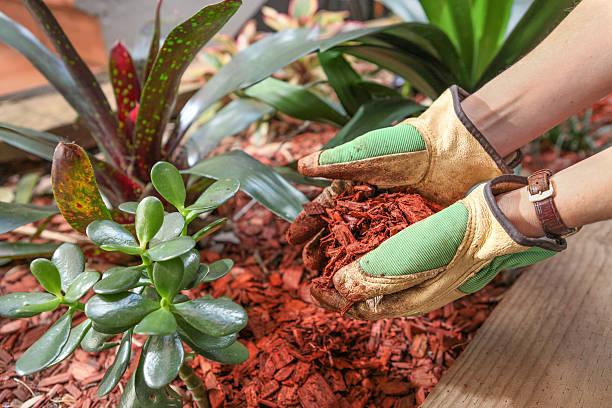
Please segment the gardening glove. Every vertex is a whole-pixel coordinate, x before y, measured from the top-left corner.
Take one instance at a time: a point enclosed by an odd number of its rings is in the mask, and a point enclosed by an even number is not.
[[[422,314],[436,309],[469,293],[478,291],[494,278],[501,269],[523,267],[547,258],[564,249],[566,245],[565,239],[529,238],[521,234],[504,215],[497,204],[495,196],[527,185],[527,178],[513,175],[503,175],[477,187],[465,198],[437,213],[402,230],[362,257],[337,271],[333,278],[333,288],[312,286],[311,294],[324,307],[338,311],[346,311],[348,315],[368,320]]]
[[[308,155],[299,161],[298,169],[303,175],[366,182],[382,188],[409,186],[427,198],[439,204],[448,205],[464,197],[471,187],[478,183],[505,173],[511,173],[521,154],[517,151],[505,159],[500,156],[464,113],[460,103],[468,94],[454,84],[446,91],[419,117],[408,119],[398,125],[372,131],[340,146]]]

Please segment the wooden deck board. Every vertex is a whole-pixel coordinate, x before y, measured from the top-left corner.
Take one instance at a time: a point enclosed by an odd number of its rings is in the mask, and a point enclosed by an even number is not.
[[[443,377],[423,404],[422,408],[443,407],[455,408],[470,407],[580,407],[595,408],[612,406],[612,221],[585,227],[578,235],[568,238],[568,249],[561,254],[533,266],[519,278],[456,362]]]

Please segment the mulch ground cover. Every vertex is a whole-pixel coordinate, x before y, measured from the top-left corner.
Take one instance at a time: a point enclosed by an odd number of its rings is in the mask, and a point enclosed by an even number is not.
[[[235,235],[239,244],[209,240],[201,251],[202,262],[212,262],[222,257],[232,257],[236,265],[229,275],[209,285],[192,290],[190,296],[196,297],[209,292],[215,297],[227,295],[245,307],[249,316],[249,322],[238,338],[250,349],[251,358],[239,366],[220,365],[198,356],[192,364],[208,389],[212,407],[414,407],[419,405],[458,356],[508,288],[501,278],[495,280],[483,290],[423,316],[369,322],[352,319],[314,306],[309,294],[310,281],[317,276],[305,268],[301,259],[301,249],[288,246],[285,237],[288,224],[257,204],[229,224],[224,234]],[[45,313],[29,319],[0,319],[0,402],[3,407],[20,407],[24,401],[27,407],[116,407],[121,392],[138,359],[138,347],[134,347],[132,362],[121,384],[109,395],[101,399],[96,396],[97,385],[113,359],[116,348],[95,355],[78,349],[72,357],[56,366],[31,376],[17,377],[14,368],[15,361],[59,317],[59,311]],[[266,145],[258,158],[274,164],[282,164],[317,148],[334,134],[333,128],[315,127],[311,132],[297,137],[291,143],[279,142]],[[19,263],[0,267],[0,293],[41,290],[26,264]],[[235,217],[236,212],[252,201],[246,195],[240,194],[222,209],[226,216]],[[104,271],[118,260],[95,258],[87,268]],[[75,236],[59,216],[51,224],[50,229]],[[177,382],[173,385],[184,397],[186,407],[194,406],[183,385]],[[0,240],[18,240],[25,236],[4,234]],[[145,336],[134,336],[134,346],[142,346]],[[306,192],[312,199],[321,189],[307,188]],[[75,323],[80,322],[85,316],[76,314]],[[231,141],[232,146],[242,146],[240,141]]]

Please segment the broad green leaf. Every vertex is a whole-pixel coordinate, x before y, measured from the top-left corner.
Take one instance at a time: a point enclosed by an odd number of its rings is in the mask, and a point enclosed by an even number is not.
[[[195,351],[201,354],[203,352],[216,349],[225,348],[229,346],[236,341],[237,335],[236,333],[219,337],[211,336],[197,330],[186,322],[179,316],[178,316],[176,320],[178,327],[177,329],[180,337],[184,341]]]
[[[217,220],[209,224],[201,229],[195,234],[193,236],[194,240],[198,241],[200,239],[209,235],[213,233],[222,227],[228,219],[224,217]]]
[[[43,288],[49,292],[58,296],[61,296],[62,292],[61,287],[61,279],[57,268],[49,259],[40,258],[31,262],[30,267],[31,271]]]
[[[0,297],[0,316],[8,318],[24,318],[33,316],[45,311],[54,310],[59,304],[59,299],[50,293],[28,292],[15,292]],[[36,311],[36,308],[40,308],[41,310]]]
[[[457,30],[455,26],[454,21],[451,15],[449,0],[419,0],[427,16],[429,23],[438,27],[444,31],[455,45],[457,47],[459,47],[459,41],[457,37]]]
[[[425,107],[410,100],[403,98],[395,98],[391,99],[384,99],[371,101],[361,106],[355,115],[323,148],[331,148],[347,142],[369,131],[389,126],[407,117],[423,111]]]
[[[164,216],[163,222],[161,227],[154,237],[151,239],[150,244],[151,247],[155,246],[160,243],[166,241],[173,239],[179,236],[183,230],[185,223],[185,218],[181,214],[177,212],[172,212],[174,213],[169,213]]]
[[[152,278],[155,287],[160,296],[170,302],[178,292],[180,290],[183,278],[183,268],[184,270],[183,261],[179,258],[175,258],[161,262],[155,262],[153,268]]]
[[[81,342],[91,327],[91,322],[88,318],[75,327],[71,328],[69,336],[61,351],[58,355],[49,366],[55,365],[61,362],[70,356],[74,352]]]
[[[155,389],[148,386],[144,374],[145,354],[143,349],[143,353],[141,354],[138,366],[133,376],[134,378],[134,386],[137,402],[143,406],[149,408],[182,408],[183,404],[180,396],[169,387],[165,386],[160,389]],[[148,344],[151,340],[150,336],[145,343],[144,348],[148,348]]]
[[[222,205],[235,195],[239,189],[240,185],[238,180],[230,178],[223,179],[220,179],[215,182],[204,191],[196,201],[195,203],[186,208],[187,209],[193,211],[210,211]]]
[[[234,264],[232,260],[228,258],[224,258],[226,259],[221,259],[209,265],[209,270],[207,274],[199,277],[199,283],[204,282],[210,282],[219,279],[224,276],[230,271]]]
[[[475,54],[476,62],[475,72],[477,77],[479,77],[492,59],[504,40],[506,29],[514,1],[508,0],[501,2],[496,2],[489,0],[475,0],[471,8],[472,20],[474,26],[475,40],[477,45]]]
[[[165,336],[174,334],[177,328],[176,321],[173,314],[165,309],[161,308],[148,315],[134,327],[134,333],[138,334],[158,336]]]
[[[131,214],[135,215],[139,203],[137,202],[123,202],[125,203],[121,203],[118,207],[118,209],[129,214]]]
[[[473,0],[448,0],[447,3],[458,43],[458,48],[464,62],[465,62],[468,72],[472,72],[472,77],[474,77],[474,45],[475,41],[474,36],[474,29],[472,21],[471,8]]]
[[[82,250],[78,245],[70,243],[63,243],[54,252],[51,260],[58,270],[61,278],[62,290],[66,292],[75,279],[84,271],[85,265],[85,257]]]
[[[274,112],[273,108],[257,100],[248,98],[239,98],[231,102],[215,113],[213,117],[195,130],[188,139],[184,148],[187,149],[187,160],[190,165],[194,164],[199,160],[209,155],[219,144],[225,138],[237,134],[249,126],[249,125]]]
[[[396,15],[405,21],[425,21],[428,19],[425,17],[420,15],[421,9],[420,11],[416,5],[416,2],[408,2],[405,0],[377,0],[384,4],[388,8]]]
[[[131,352],[132,338],[132,332],[129,331],[124,333],[121,342],[121,344],[115,356],[115,358],[112,364],[107,370],[98,387],[97,393],[100,398],[112,391],[120,381],[126,370],[129,364]]]
[[[169,33],[160,49],[143,88],[138,115],[134,131],[134,153],[136,165],[142,180],[148,180],[151,167],[155,162],[161,159],[161,148],[162,136],[172,113],[175,103],[181,78],[186,69],[198,52],[217,32],[237,10],[242,2],[233,0],[226,1],[208,6],[204,8],[176,27]]]
[[[54,149],[59,142],[65,141],[65,139],[47,132],[41,132],[4,123],[0,123],[0,140],[14,147],[49,161],[52,161]],[[1,14],[0,19],[1,22]]]
[[[53,206],[39,206],[24,204],[0,202],[0,234],[3,234],[21,226],[49,217],[58,213],[57,207]]]
[[[204,351],[198,353],[211,360],[219,362],[225,364],[240,364],[248,360],[249,356],[248,349],[240,343],[236,341],[233,344],[226,348]]]
[[[166,385],[175,379],[179,371],[184,359],[184,350],[178,335],[174,334],[165,336],[152,336],[148,338],[143,350],[144,362],[142,367],[144,380],[149,387],[154,388],[160,388]]]
[[[158,244],[149,249],[147,253],[150,258],[154,261],[166,261],[184,254],[195,247],[195,241],[190,236],[181,236]]]
[[[122,169],[127,169],[127,151],[126,146],[120,143],[117,131],[117,121],[108,102],[95,77],[77,52],[57,21],[49,9],[42,0],[22,0],[38,22],[42,30],[48,37],[58,54],[62,59],[66,68],[86,102],[86,108],[85,112],[79,112],[84,122],[90,130],[94,138],[99,142],[100,146],[109,156],[115,165]]]
[[[243,308],[228,298],[220,298],[218,299],[199,299],[173,305],[173,311],[182,317],[185,321],[196,329],[206,334],[213,336],[224,336],[235,333],[239,331],[247,325],[247,315]]]
[[[230,177],[239,180],[241,189],[276,214],[286,220],[290,221],[294,219],[302,209],[301,205],[308,201],[306,197],[276,172],[242,151],[230,151],[230,152],[203,160],[190,169],[184,170],[184,173],[197,175],[214,179],[218,179]]]
[[[92,327],[86,334],[80,344],[83,349],[84,350],[89,352],[96,353],[116,346],[120,343],[114,342],[107,342],[105,341],[113,335],[106,334],[97,331]]]
[[[118,268],[118,269],[105,273],[100,281],[96,283],[93,287],[94,292],[101,294],[111,294],[123,292],[136,287],[139,286],[139,281],[142,275],[141,270],[137,269],[123,268]]]
[[[102,328],[106,328],[110,329],[130,326],[136,324],[145,316],[160,307],[158,303],[151,300],[138,294],[129,292],[106,295],[94,295],[87,303],[85,307],[85,313],[91,320]]]
[[[157,233],[160,229],[164,220],[164,210],[163,205],[160,200],[155,197],[150,196],[143,199],[138,205],[135,220],[135,228],[138,239],[141,245],[146,245]]]
[[[0,261],[5,260],[9,261],[13,259],[28,258],[43,256],[50,256],[58,246],[57,244],[47,243],[42,244],[22,242],[0,242]]]
[[[77,276],[77,277],[72,283],[66,292],[65,297],[65,302],[72,303],[77,301],[89,291],[93,287],[100,277],[99,273],[94,271],[86,271]]]
[[[88,237],[95,243],[105,250],[116,250],[130,254],[138,254],[142,252],[142,250],[133,235],[124,227],[119,224],[109,220],[99,220],[93,222],[87,226],[86,232]]]
[[[245,94],[251,97],[256,98],[284,113],[295,118],[303,120],[308,120],[328,123],[339,127],[345,124],[348,119],[343,112],[334,107],[332,103],[307,90],[304,86],[295,85],[270,77],[246,89]]]
[[[186,196],[186,191],[182,177],[176,167],[169,163],[164,161],[161,161],[156,163],[151,171],[151,180],[156,190],[171,204],[180,210],[184,208],[184,204]]]
[[[183,277],[181,285],[180,284],[181,289],[187,289],[197,276],[200,265],[200,254],[198,250],[194,248],[185,254],[180,257],[183,263]]]
[[[117,106],[117,114],[119,129],[122,132],[128,151],[131,147],[131,129],[128,129],[129,125],[126,126],[129,114],[137,105],[140,99],[140,85],[133,61],[129,52],[122,42],[119,41],[113,45],[110,51],[108,72],[113,89]]]
[[[26,351],[17,361],[15,368],[18,375],[22,376],[34,373],[48,367],[60,353],[67,341],[70,333],[72,317],[72,312],[69,311],[64,314],[31,346]]]
[[[61,212],[68,223],[76,230],[80,232],[85,232],[86,228],[92,221],[105,219],[110,220],[111,216],[101,197],[92,166],[87,154],[80,146],[70,143],[59,143],[55,150],[52,168],[52,180],[54,197]]]
[[[202,280],[209,272],[209,265],[202,263],[198,265],[198,270],[196,276],[193,281],[186,286],[186,289],[190,289],[195,287],[199,285],[202,281]]]
[[[535,0],[525,14],[514,28],[483,74],[479,79],[475,87],[476,89],[480,87],[511,65],[542,41],[553,29],[569,12],[573,7],[575,2],[571,0]]]

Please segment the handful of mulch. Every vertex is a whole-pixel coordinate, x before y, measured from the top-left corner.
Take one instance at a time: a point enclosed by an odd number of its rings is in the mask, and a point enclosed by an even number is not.
[[[323,229],[304,249],[303,256],[305,267],[318,272],[322,271],[321,275],[313,280],[313,284],[324,287],[330,287],[332,278],[337,271],[380,245],[384,241],[412,224],[424,219],[444,208],[406,187],[389,190],[380,189],[368,184],[347,185],[343,192],[331,198],[332,206],[324,206],[314,201],[303,206],[306,213],[312,216],[317,215],[326,223]]]

